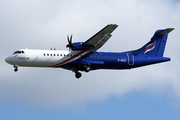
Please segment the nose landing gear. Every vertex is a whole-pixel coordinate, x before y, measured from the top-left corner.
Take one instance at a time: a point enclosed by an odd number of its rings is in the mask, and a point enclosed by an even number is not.
[[[17,72],[18,70],[18,66],[16,65],[14,65],[14,69],[15,67],[14,71]]]

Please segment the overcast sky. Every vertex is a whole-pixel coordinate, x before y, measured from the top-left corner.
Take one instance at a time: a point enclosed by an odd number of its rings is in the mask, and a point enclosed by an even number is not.
[[[13,109],[9,113],[13,114],[16,109],[20,111],[15,118],[20,116],[26,110],[26,114],[33,113],[35,107],[41,111],[39,115],[48,113],[50,108],[53,116],[58,116],[54,119],[60,118],[57,114],[70,114],[75,115],[78,110],[78,116],[92,114],[90,118],[95,114],[92,113],[96,108],[102,110],[100,115],[104,112],[104,117],[108,118],[107,114],[109,111],[104,111],[97,106],[106,106],[113,102],[123,105],[122,103],[127,104],[126,99],[133,99],[137,101],[144,99],[144,101],[160,101],[152,104],[158,105],[162,101],[163,106],[170,106],[175,112],[180,111],[180,79],[179,81],[180,56],[179,52],[180,38],[179,34],[180,28],[180,2],[177,0],[105,0],[93,0],[89,1],[77,0],[71,0],[61,1],[53,0],[49,1],[45,0],[32,0],[28,1],[20,0],[0,0],[0,41],[1,39],[0,49],[1,53],[0,60],[1,67],[0,68],[0,113],[6,108],[6,112],[7,116],[2,117],[12,119],[8,117],[8,110]],[[130,70],[103,70],[91,71],[88,73],[83,72],[82,78],[76,79],[73,72],[62,69],[48,68],[29,68],[19,67],[19,71],[15,74],[12,66],[5,63],[4,59],[16,50],[24,48],[35,49],[49,49],[52,47],[61,50],[69,50],[66,48],[67,42],[67,35],[73,34],[73,42],[84,42],[108,24],[116,24],[120,26],[112,33],[110,40],[98,51],[117,51],[121,52],[140,48],[142,46],[150,40],[156,30],[170,27],[176,29],[169,34],[164,56],[172,58],[170,62],[163,63]],[[146,111],[143,103],[136,107],[142,108],[142,111]],[[115,107],[113,108],[115,113],[121,112]],[[94,109],[89,107],[94,105]],[[46,107],[46,111],[41,110]],[[131,100],[131,106],[132,102],[137,103]],[[140,116],[141,113],[136,113]],[[164,115],[159,114],[159,117]],[[167,103],[163,101],[170,101]],[[129,114],[127,112],[123,114]],[[126,107],[131,107],[127,105]]]

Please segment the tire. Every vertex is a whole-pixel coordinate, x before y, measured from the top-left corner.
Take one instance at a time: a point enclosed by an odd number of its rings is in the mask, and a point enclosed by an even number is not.
[[[85,72],[89,72],[91,69],[90,65],[89,67],[88,65],[85,69]]]
[[[79,78],[83,75],[79,72],[76,72],[75,77],[77,78]]]
[[[13,70],[16,72],[19,70],[17,68]]]

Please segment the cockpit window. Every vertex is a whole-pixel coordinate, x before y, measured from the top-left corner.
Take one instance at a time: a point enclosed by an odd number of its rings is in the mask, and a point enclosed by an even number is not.
[[[16,51],[12,54],[14,54],[18,53],[18,51]]]
[[[16,51],[12,54],[17,54],[26,53],[24,51]]]

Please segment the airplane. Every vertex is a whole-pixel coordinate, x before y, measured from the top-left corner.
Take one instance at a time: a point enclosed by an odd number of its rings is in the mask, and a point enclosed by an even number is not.
[[[139,49],[124,52],[118,53],[120,52],[97,52],[97,50],[103,46],[108,40],[112,36],[111,33],[119,26],[115,24],[109,24],[93,36],[84,42],[78,42],[72,43],[72,36],[67,36],[68,44],[65,46],[70,49],[66,51],[58,50],[50,50],[24,49],[20,49],[16,51],[10,56],[5,59],[6,62],[14,66],[14,71],[17,72],[19,66],[28,67],[42,67],[61,68],[73,71],[76,78],[79,78],[83,75],[78,71],[83,71],[88,72],[93,70],[104,69],[130,69],[144,66],[163,62],[170,61],[170,58],[163,56],[168,35],[174,28],[161,29],[156,31],[150,41]]]

